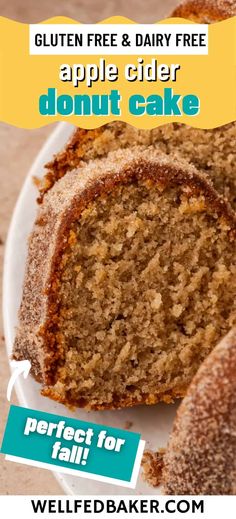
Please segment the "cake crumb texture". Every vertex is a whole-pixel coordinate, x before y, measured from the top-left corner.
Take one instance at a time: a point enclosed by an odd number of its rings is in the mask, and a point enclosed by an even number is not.
[[[155,487],[159,487],[162,481],[163,461],[163,457],[166,449],[160,449],[155,452],[149,450],[145,450],[143,456],[141,465],[142,469],[142,476],[143,480],[147,482],[150,486]]]

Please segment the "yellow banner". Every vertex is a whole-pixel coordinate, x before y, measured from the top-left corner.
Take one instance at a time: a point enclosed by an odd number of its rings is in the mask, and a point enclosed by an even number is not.
[[[220,126],[236,119],[236,17],[207,26],[195,24],[183,19],[171,18],[150,26],[140,25],[124,17],[113,17],[93,26],[85,26],[65,17],[52,18],[36,26],[24,24],[0,17],[0,120],[18,127],[33,128],[64,120],[86,129],[95,128],[114,120],[121,120],[139,128],[150,129],[174,121],[205,129]],[[75,31],[75,26],[82,29]]]

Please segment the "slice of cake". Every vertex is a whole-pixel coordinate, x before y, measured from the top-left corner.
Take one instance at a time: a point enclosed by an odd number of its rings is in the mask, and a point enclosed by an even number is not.
[[[221,342],[208,357],[201,366],[190,387],[188,393],[179,407],[172,434],[163,460],[164,470],[162,476],[165,494],[188,495],[236,495],[236,329],[233,329]]]
[[[184,158],[212,180],[215,188],[229,200],[236,209],[236,122],[210,130],[195,129],[178,123],[168,124],[153,130],[143,130],[137,129],[125,123],[116,121],[94,130],[77,129],[64,150],[56,155],[52,161],[47,165],[47,172],[40,187],[39,202],[42,202],[44,194],[53,186],[55,182],[72,169],[77,168],[84,162],[98,158],[105,157],[111,150],[124,149],[139,145],[145,149],[149,146],[154,146],[157,150],[180,159]],[[200,23],[213,23],[236,15],[236,0],[186,0],[179,5],[170,15],[177,16]]]
[[[103,158],[112,150],[131,148],[138,145],[142,146],[144,150],[151,146],[156,148],[157,152],[163,152],[178,159],[185,159],[211,179],[217,191],[226,197],[236,209],[236,123],[229,124],[212,130],[202,130],[179,124],[168,124],[153,130],[140,130],[121,122],[114,122],[94,130],[77,129],[65,149],[56,156],[47,166],[48,170],[41,184],[39,201],[42,201],[44,194],[53,186],[56,181],[64,176],[69,171],[97,158]]]
[[[30,241],[28,262],[18,329],[14,349],[14,358],[31,360],[33,374],[43,384],[43,394],[69,405],[85,406],[88,410],[130,406],[141,403],[151,404],[163,400],[167,402],[184,395],[191,380],[204,358],[236,322],[236,274],[235,253],[236,215],[223,198],[219,196],[210,183],[190,165],[159,154],[154,146],[145,150],[141,147],[110,152],[106,158],[94,160],[67,174],[51,188],[44,197]]]

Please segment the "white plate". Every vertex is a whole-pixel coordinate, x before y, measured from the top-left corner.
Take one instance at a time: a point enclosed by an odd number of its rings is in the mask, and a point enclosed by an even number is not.
[[[17,314],[21,299],[22,287],[27,249],[27,238],[32,228],[36,212],[36,199],[37,191],[32,180],[33,176],[42,177],[44,164],[48,162],[56,152],[62,148],[73,131],[73,127],[66,123],[60,123],[46,142],[33,164],[24,184],[17,202],[9,231],[5,256],[3,294],[4,327],[8,356],[11,354],[17,320]],[[23,406],[44,411],[72,417],[121,428],[125,428],[128,421],[132,423],[131,430],[142,433],[142,437],[146,442],[146,447],[155,449],[165,446],[171,429],[176,410],[176,405],[169,405],[161,404],[154,406],[141,406],[130,409],[112,411],[94,412],[89,413],[80,409],[73,413],[60,404],[54,402],[40,395],[40,387],[31,376],[26,381],[21,376],[17,381],[15,387],[19,403]],[[108,494],[116,495],[123,494],[158,494],[157,489],[152,489],[139,477],[137,485],[134,491],[120,487],[77,477],[60,474],[55,475],[67,494],[95,495]]]

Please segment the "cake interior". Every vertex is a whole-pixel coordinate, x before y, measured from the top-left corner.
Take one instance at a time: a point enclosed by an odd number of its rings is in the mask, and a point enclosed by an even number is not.
[[[53,383],[50,388],[51,394],[68,401],[93,408],[100,408],[125,402],[129,405],[140,402],[146,394],[148,404],[163,399],[169,401],[175,396],[182,396],[201,362],[217,343],[236,322],[236,270],[234,260],[234,244],[230,242],[226,223],[210,213],[204,196],[185,196],[183,186],[168,187],[163,190],[149,181],[140,180],[126,185],[119,185],[108,195],[99,197],[85,209],[79,219],[70,226],[68,243],[61,257],[56,285],[58,305],[53,327],[60,356],[53,368]]]

